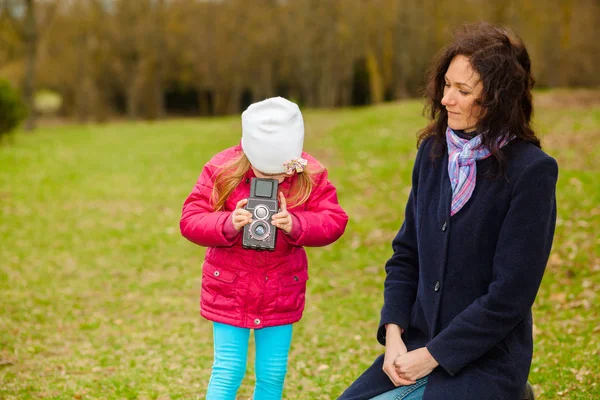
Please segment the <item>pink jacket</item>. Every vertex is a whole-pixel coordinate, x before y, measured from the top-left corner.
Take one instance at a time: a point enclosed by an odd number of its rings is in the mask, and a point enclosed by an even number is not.
[[[326,170],[317,175],[315,185],[308,201],[298,207],[288,208],[293,220],[292,232],[288,235],[279,230],[274,252],[242,249],[242,233],[231,236],[231,214],[237,202],[249,196],[250,178],[255,176],[251,168],[241,183],[232,193],[226,202],[224,211],[213,211],[209,203],[215,175],[219,168],[243,150],[239,145],[223,151],[212,158],[205,166],[193,190],[184,203],[180,225],[182,235],[193,243],[207,247],[202,273],[201,315],[210,320],[246,328],[259,328],[294,323],[300,319],[304,308],[306,285],[308,279],[307,258],[303,246],[324,246],[332,243],[344,233],[348,218],[338,203],[335,187],[328,180]],[[290,197],[290,186],[298,176],[294,175],[282,182],[278,187],[286,198]],[[302,156],[310,164],[318,164],[317,160],[304,152]]]

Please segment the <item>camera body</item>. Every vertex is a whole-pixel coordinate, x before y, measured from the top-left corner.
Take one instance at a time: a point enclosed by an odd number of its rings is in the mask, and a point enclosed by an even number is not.
[[[274,179],[255,178],[251,178],[250,189],[250,195],[245,209],[252,213],[252,223],[245,225],[244,228],[242,244],[243,248],[258,250],[267,250],[274,251],[276,243],[277,228],[271,224],[272,216],[279,211],[278,196],[278,181]]]

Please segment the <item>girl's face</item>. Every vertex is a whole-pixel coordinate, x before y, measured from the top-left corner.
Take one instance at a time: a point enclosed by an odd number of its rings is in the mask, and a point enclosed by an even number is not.
[[[475,102],[479,97],[482,91],[483,86],[480,80],[480,75],[472,68],[468,58],[462,55],[457,55],[452,60],[445,75],[445,83],[442,101],[441,102],[446,109],[448,114],[448,126],[454,130],[463,130],[466,132],[471,132],[475,130],[478,121],[481,115],[481,107]]]
[[[282,183],[285,178],[291,176],[291,174],[289,175],[285,173],[273,175],[268,175],[264,174],[257,170],[252,166],[251,168],[256,176],[256,177],[260,178],[271,179],[275,179],[280,183]]]

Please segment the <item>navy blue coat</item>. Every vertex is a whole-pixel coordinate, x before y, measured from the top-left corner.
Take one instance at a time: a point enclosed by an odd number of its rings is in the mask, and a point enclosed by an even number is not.
[[[506,159],[506,175],[497,179],[486,177],[486,173],[497,171],[497,161],[492,157],[477,162],[476,186],[471,198],[458,213],[450,218],[451,188],[447,169],[448,155],[431,160],[430,151],[435,142],[430,138],[421,145],[416,158],[412,179],[412,190],[406,207],[405,220],[393,242],[393,255],[387,263],[383,305],[377,339],[385,345],[385,324],[394,323],[404,328],[403,339],[409,351],[425,346],[440,365],[429,376],[423,400],[495,399],[504,400],[519,399],[528,377],[533,351],[531,308],[539,288],[551,248],[556,218],[555,190],[558,172],[556,161],[534,145],[514,140],[502,149]],[[345,400],[367,399],[395,388],[382,369],[383,355],[339,398]]]

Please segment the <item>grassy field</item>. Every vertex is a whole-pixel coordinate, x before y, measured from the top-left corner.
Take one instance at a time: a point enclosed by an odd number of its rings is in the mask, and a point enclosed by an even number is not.
[[[221,149],[238,143],[241,134],[239,117],[143,123],[122,123],[97,126],[67,126],[43,128],[32,134],[17,133],[13,143],[0,146],[0,398],[153,399],[203,398],[212,360],[212,325],[199,316],[199,291],[203,250],[180,237],[178,225],[181,206],[208,158]],[[295,327],[284,399],[335,399],[382,350],[374,338],[382,299],[383,265],[391,253],[390,242],[402,222],[415,150],[415,133],[424,123],[419,102],[411,101],[368,108],[330,111],[306,110],[306,149],[323,161],[339,191],[339,200],[351,218],[344,237],[328,248],[309,249],[310,275],[305,316]],[[557,159],[561,168],[558,189],[559,214],[553,251],[535,307],[535,352],[530,378],[539,399],[600,399],[600,176],[600,93],[556,91],[536,94],[536,125],[546,151]],[[251,398],[254,368],[251,354],[246,377],[238,398]]]

